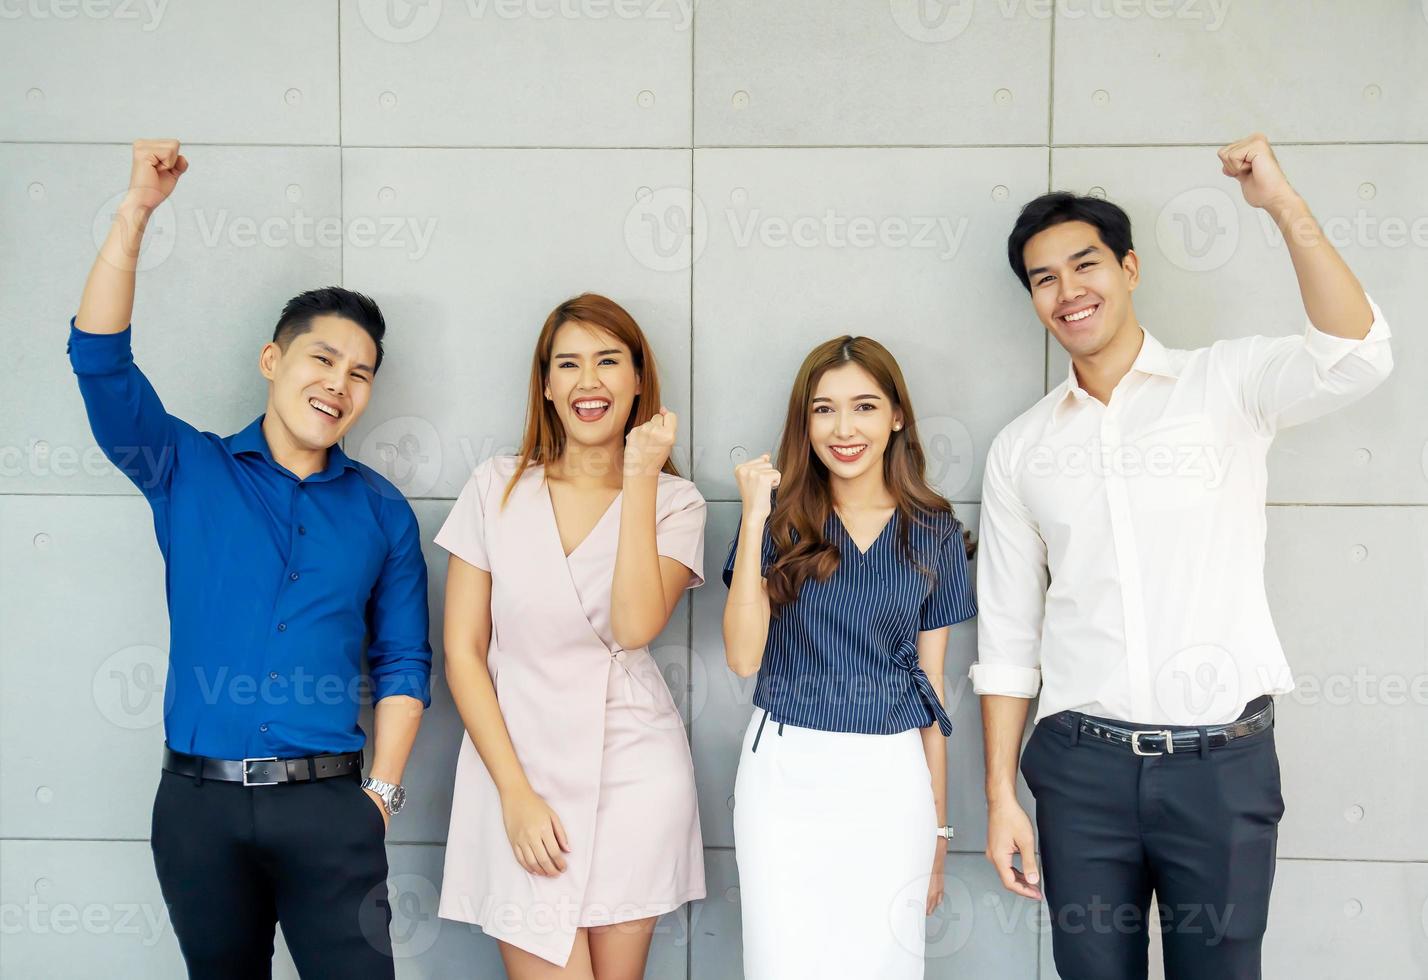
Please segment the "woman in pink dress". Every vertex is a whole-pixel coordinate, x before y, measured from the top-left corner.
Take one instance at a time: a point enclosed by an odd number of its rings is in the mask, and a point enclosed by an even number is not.
[[[519,455],[491,457],[476,468],[435,540],[450,552],[444,625],[446,676],[466,731],[458,761],[439,915],[476,924],[498,941],[507,973],[513,980],[564,977],[622,980],[642,977],[656,917],[706,893],[692,762],[683,723],[648,646],[665,626],[685,589],[700,586],[706,504],[693,484],[679,477],[669,458],[676,436],[677,417],[662,407],[654,359],[641,329],[624,309],[605,297],[585,293],[556,307],[540,332],[533,361],[526,429]]]

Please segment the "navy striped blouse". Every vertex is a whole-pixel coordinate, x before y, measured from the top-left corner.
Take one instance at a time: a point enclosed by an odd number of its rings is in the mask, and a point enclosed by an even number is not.
[[[976,612],[960,522],[948,514],[934,514],[925,525],[910,521],[910,544],[920,563],[935,573],[929,577],[901,554],[899,524],[906,519],[896,512],[866,553],[860,551],[836,514],[830,514],[823,534],[840,549],[840,564],[828,581],[805,580],[797,598],[772,619],[753,700],[778,722],[827,731],[890,734],[937,723],[944,737],[952,732],[952,724],[917,659],[917,633],[970,619]],[[761,568],[765,575],[777,556],[767,524],[764,529]],[[738,541],[737,528],[722,573],[726,587],[731,582]]]

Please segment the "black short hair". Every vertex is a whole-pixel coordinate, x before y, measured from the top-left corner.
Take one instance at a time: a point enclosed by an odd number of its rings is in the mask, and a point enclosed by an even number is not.
[[[1032,237],[1049,227],[1071,221],[1083,221],[1095,227],[1101,239],[1120,263],[1133,247],[1130,219],[1119,206],[1102,198],[1076,195],[1064,190],[1039,196],[1024,206],[1008,239],[1008,256],[1012,269],[1029,293],[1031,288],[1023,255],[1025,246]]]
[[[294,339],[308,331],[315,316],[336,315],[353,321],[370,335],[376,347],[376,360],[373,366],[374,374],[380,367],[383,356],[383,338],[386,330],[384,318],[376,302],[366,295],[337,286],[331,286],[302,292],[285,303],[271,339],[285,351]]]

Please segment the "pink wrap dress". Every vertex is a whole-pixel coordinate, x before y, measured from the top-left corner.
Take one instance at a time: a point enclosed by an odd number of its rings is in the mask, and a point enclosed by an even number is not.
[[[478,465],[434,541],[465,562],[492,572],[492,629],[488,665],[513,746],[533,788],[559,816],[570,840],[565,872],[553,878],[529,874],[517,863],[507,836],[498,792],[468,734],[464,735],[458,760],[439,909],[440,917],[477,924],[489,935],[564,967],[572,951],[576,929],[659,915],[706,895],[703,856],[691,754],[681,718],[649,648],[622,649],[610,633],[610,606],[622,497],[617,497],[586,538],[565,557],[541,465],[527,468],[503,509],[500,499],[518,461],[500,455]],[[702,584],[705,502],[691,481],[661,473],[656,497],[657,551],[692,569],[691,588]]]

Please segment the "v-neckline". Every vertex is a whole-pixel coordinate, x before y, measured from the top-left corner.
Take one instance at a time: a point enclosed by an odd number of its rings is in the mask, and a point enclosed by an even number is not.
[[[623,490],[618,491],[605,510],[581,539],[569,552],[565,552],[560,533],[554,502],[550,492],[550,486],[545,466],[541,467],[541,485],[554,532],[557,548],[568,562],[595,534],[603,525],[623,495]]]
[[[837,522],[843,534],[852,545],[859,557],[866,558],[882,539],[897,518],[897,511],[896,506],[877,534],[866,549],[860,548],[857,541],[835,508],[830,506],[831,514]]]

